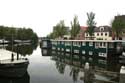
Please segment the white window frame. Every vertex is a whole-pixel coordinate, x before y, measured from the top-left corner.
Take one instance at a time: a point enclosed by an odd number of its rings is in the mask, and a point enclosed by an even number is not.
[[[93,46],[93,42],[89,42],[89,46]]]

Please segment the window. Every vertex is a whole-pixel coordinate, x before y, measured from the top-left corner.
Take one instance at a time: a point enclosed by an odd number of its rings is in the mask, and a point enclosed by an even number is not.
[[[63,40],[61,43],[62,44],[64,44]]]
[[[97,33],[97,36],[99,36],[99,33]]]
[[[82,51],[82,54],[85,54],[85,51]]]
[[[98,48],[99,47],[99,43],[97,41],[95,44],[95,48]]]
[[[100,31],[104,31],[104,27],[100,27]]]
[[[64,51],[64,48],[62,48],[62,51]]]
[[[102,42],[100,42],[100,47],[102,47]]]
[[[79,50],[74,50],[74,53],[79,53]]]
[[[110,48],[113,48],[114,47],[112,42],[110,42],[109,45]]]
[[[86,43],[84,42],[82,42],[82,46],[85,46]]]
[[[66,52],[70,52],[70,49],[66,49]]]
[[[93,46],[93,42],[89,42],[89,46]]]
[[[86,32],[86,36],[89,36],[88,32],[87,34]]]
[[[103,44],[104,48],[106,45],[105,41]]]
[[[101,36],[103,36],[103,33],[101,33]]]
[[[57,48],[53,47],[51,48],[54,50]]]
[[[85,60],[85,56],[82,56],[82,59]]]
[[[107,33],[105,33],[105,36],[107,36]]]
[[[89,51],[89,55],[92,55],[93,54],[92,51]]]
[[[57,49],[60,50],[60,48]]]

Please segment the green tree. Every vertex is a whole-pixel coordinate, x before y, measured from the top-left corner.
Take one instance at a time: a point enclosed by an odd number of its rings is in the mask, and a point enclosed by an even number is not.
[[[121,35],[122,37],[122,33],[125,29],[125,15],[120,16],[120,15],[116,16],[115,16],[114,20],[112,22],[112,28],[115,33],[115,34],[117,38],[118,40]]]
[[[74,18],[72,22],[71,23],[71,38],[74,39],[76,37],[80,30],[80,25],[78,20],[78,16],[74,16]]]
[[[94,27],[96,26],[96,22],[94,21],[95,17],[95,13],[91,12],[89,13],[87,13],[87,18],[88,16],[87,23],[88,27],[87,32],[89,34],[90,38],[91,40],[94,32]]]
[[[61,20],[57,25],[53,27],[53,33],[52,31],[51,36],[53,36],[55,38],[61,38],[65,35],[69,33],[68,32],[69,28],[68,30],[69,27],[66,27],[64,21],[65,20]]]
[[[4,27],[2,26],[0,26],[0,39],[3,39],[4,37],[4,32],[5,34],[4,30]]]
[[[7,40],[12,41],[12,35],[15,41],[15,39],[22,40],[30,40],[34,43],[38,41],[38,37],[36,33],[35,32],[34,33],[32,29],[28,28],[22,28],[10,27],[0,26],[0,38],[2,38],[3,40],[3,38]]]

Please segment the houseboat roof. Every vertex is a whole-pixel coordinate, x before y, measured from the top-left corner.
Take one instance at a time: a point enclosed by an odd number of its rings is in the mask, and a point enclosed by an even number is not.
[[[81,42],[124,42],[125,44],[125,40],[49,40],[52,41],[75,41],[78,42],[76,41]]]

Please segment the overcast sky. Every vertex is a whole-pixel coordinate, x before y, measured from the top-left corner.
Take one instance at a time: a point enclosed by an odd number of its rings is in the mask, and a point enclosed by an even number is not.
[[[86,26],[86,23],[87,17],[86,13],[91,11],[95,13],[96,14],[95,19],[96,23],[97,21],[97,26],[106,25],[110,25],[110,23],[114,16],[120,14],[125,14],[125,1],[123,0],[0,0],[0,25],[8,26],[23,27],[29,27],[33,29],[38,35],[39,36],[45,36],[51,32],[52,31],[52,27],[57,24],[60,20],[64,20],[66,25],[70,27],[70,23],[73,19],[74,15],[77,15],[81,26]]]

